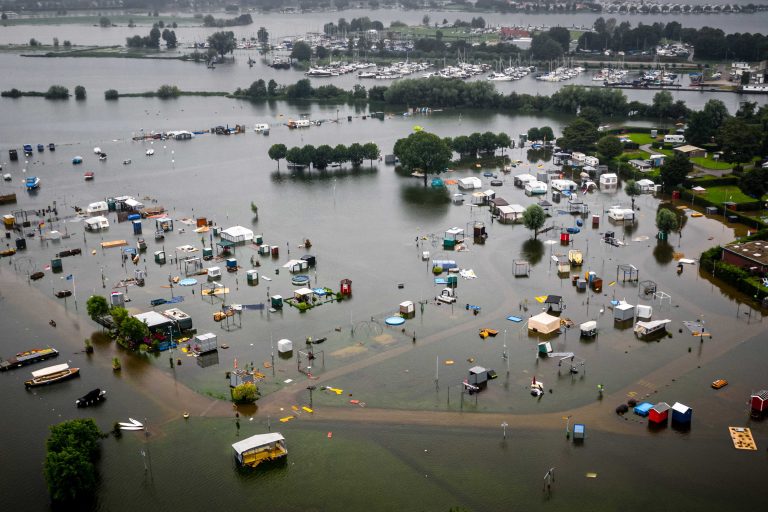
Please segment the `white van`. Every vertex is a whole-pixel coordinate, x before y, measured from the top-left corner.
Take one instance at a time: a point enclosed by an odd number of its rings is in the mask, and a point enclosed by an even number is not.
[[[685,139],[684,135],[665,135],[664,138],[664,143],[684,144],[686,142]]]

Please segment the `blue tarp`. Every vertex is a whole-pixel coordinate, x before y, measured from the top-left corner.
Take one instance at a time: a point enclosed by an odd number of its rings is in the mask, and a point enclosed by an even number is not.
[[[517,323],[521,322],[522,320],[522,318],[514,316],[511,316],[507,317],[507,320]]]
[[[323,296],[328,295],[328,292],[323,288],[313,288],[312,290],[314,294],[322,297]]]
[[[434,283],[437,285],[447,285],[448,282],[446,278],[440,277],[438,277],[434,279]]]
[[[634,407],[634,413],[644,417],[648,415],[650,410],[651,409],[652,409],[654,405],[648,402],[644,402]]]

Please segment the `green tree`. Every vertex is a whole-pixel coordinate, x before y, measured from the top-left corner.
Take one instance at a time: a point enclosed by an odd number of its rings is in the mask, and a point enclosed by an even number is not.
[[[481,144],[480,148],[484,153],[489,154],[494,153],[498,147],[497,138],[496,134],[492,132],[488,131],[481,134]]]
[[[58,452],[66,448],[71,448],[84,454],[87,458],[92,459],[98,455],[101,433],[93,419],[86,418],[67,421],[50,427],[51,432],[46,442],[46,447],[48,451]]]
[[[667,234],[678,229],[679,225],[677,215],[669,209],[663,208],[658,211],[656,218],[656,225],[660,232]]]
[[[298,147],[291,147],[287,152],[285,157],[288,163],[297,166],[307,166],[311,164],[311,159],[305,162],[305,153],[302,152],[302,148]]]
[[[103,28],[112,26],[112,24],[109,18],[105,17],[101,17],[99,21],[99,25]]]
[[[268,153],[269,158],[276,161],[278,166],[279,171],[279,160],[286,158],[287,152],[287,147],[283,144],[274,144],[269,148]]]
[[[609,161],[617,157],[623,153],[623,146],[617,137],[610,135],[606,135],[599,139],[596,145],[596,148],[598,152],[604,160]]]
[[[563,136],[557,141],[561,147],[577,151],[589,151],[599,138],[600,135],[595,126],[584,118],[578,118],[563,129]]]
[[[586,120],[596,127],[598,127],[600,124],[602,116],[601,112],[598,108],[589,105],[582,108],[577,116]]]
[[[567,28],[561,27],[553,27],[548,30],[546,34],[553,40],[557,42],[561,46],[564,53],[568,53],[570,51],[570,47],[571,37],[570,32]]]
[[[310,80],[305,78],[299,80],[294,84],[287,87],[286,94],[289,98],[294,99],[302,99],[311,98],[313,91]]]
[[[630,197],[632,205],[632,210],[634,210],[635,197],[641,195],[641,189],[635,180],[631,179],[625,183],[624,192]]]
[[[47,453],[44,465],[44,475],[47,482],[51,497],[54,502],[66,502],[90,495],[95,490],[97,478],[94,464],[83,454],[71,448],[66,448],[60,451]]]
[[[60,85],[51,85],[47,91],[44,95],[45,99],[69,99],[69,92],[68,88]]]
[[[502,150],[503,155],[505,149],[510,147],[512,143],[511,138],[505,133],[498,133],[497,136],[497,146]]]
[[[377,144],[371,142],[363,144],[364,158],[369,160],[371,165],[373,164],[373,160],[379,159],[380,155],[380,150]]]
[[[424,186],[427,187],[427,174],[439,174],[445,171],[452,159],[452,151],[441,138],[434,134],[423,131],[419,131],[395,142],[394,153],[400,161],[402,166],[410,170],[420,170],[424,175]]]
[[[653,114],[656,116],[661,118],[672,117],[674,103],[674,99],[672,95],[669,91],[659,91],[653,96],[652,105]]]
[[[728,110],[724,103],[720,100],[711,99],[707,101],[704,107],[701,111],[696,111],[692,112],[688,120],[685,135],[686,140],[689,144],[698,145],[702,145],[709,144],[725,121],[729,116]]]
[[[248,404],[253,403],[259,398],[259,392],[257,386],[250,382],[245,382],[232,389],[232,401],[239,404]]]
[[[534,36],[531,43],[531,54],[534,59],[542,61],[554,60],[560,58],[563,53],[563,47],[556,41],[546,34],[542,33]]]
[[[531,127],[527,132],[527,140],[532,142],[542,140],[542,139],[539,128],[537,127]]]
[[[148,337],[150,333],[147,324],[132,316],[129,316],[123,320],[120,325],[120,333],[126,340],[136,342],[140,341]]]
[[[145,46],[152,48],[159,48],[159,44],[161,37],[161,33],[158,27],[153,27],[150,31],[149,35],[149,39]]]
[[[267,97],[268,93],[266,85],[263,79],[259,79],[253,82],[247,91],[247,96],[252,99],[262,99]]]
[[[109,312],[109,306],[106,298],[98,295],[94,295],[89,297],[86,303],[87,313],[90,318],[95,321],[100,318],[107,315]]]
[[[526,208],[526,209],[523,213],[523,223],[526,228],[534,232],[534,238],[537,239],[538,230],[542,228],[546,221],[546,213],[538,204],[532,204]]]
[[[736,163],[742,163],[751,161],[755,156],[759,156],[759,152],[762,144],[762,135],[760,126],[755,124],[749,124],[741,118],[728,118],[717,132],[716,138],[723,152],[723,156],[726,161]]]
[[[301,41],[294,43],[290,56],[291,58],[300,61],[310,61],[312,54],[312,50],[308,43]]]
[[[110,89],[105,91],[105,100],[117,100],[119,97],[119,92],[114,89]]]
[[[693,167],[687,156],[679,152],[675,152],[671,158],[666,159],[665,164],[661,166],[660,174],[662,182],[666,191],[670,190],[683,182],[688,174],[692,171]]]
[[[82,100],[86,99],[86,91],[85,87],[81,85],[77,85],[74,89],[74,93],[76,100]]]
[[[270,79],[267,85],[267,92],[269,97],[273,97],[277,95],[278,86],[277,82],[273,79]]]
[[[768,169],[759,168],[759,167],[744,173],[739,182],[740,189],[747,195],[754,198],[759,199],[768,192]]]
[[[332,147],[324,144],[317,147],[315,150],[312,162],[313,167],[316,169],[324,169],[333,161],[334,151]]]
[[[207,40],[210,47],[214,49],[222,57],[228,53],[233,52],[236,47],[236,41],[234,33],[231,31],[219,31],[209,36]]]
[[[363,161],[365,157],[365,152],[362,145],[358,143],[352,143],[348,148],[348,153],[349,161],[355,166],[359,166]]]
[[[166,28],[162,31],[162,38],[166,43],[166,48],[172,49],[177,47],[177,38],[175,32]]]
[[[163,99],[177,98],[181,92],[178,86],[165,84],[159,87],[156,93],[157,97]]]
[[[333,154],[332,161],[342,165],[350,160],[349,156],[349,152],[347,146],[343,144],[337,144],[333,149]]]
[[[539,135],[542,140],[547,141],[554,141],[555,139],[554,133],[551,127],[547,126],[544,126],[539,128]]]
[[[261,26],[257,32],[257,40],[263,45],[268,43],[269,41],[269,34],[265,27]]]

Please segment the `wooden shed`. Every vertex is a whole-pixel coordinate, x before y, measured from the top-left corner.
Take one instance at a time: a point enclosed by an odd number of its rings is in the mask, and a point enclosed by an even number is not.
[[[648,415],[649,422],[659,424],[665,424],[668,419],[670,407],[666,402],[660,402],[650,408]]]

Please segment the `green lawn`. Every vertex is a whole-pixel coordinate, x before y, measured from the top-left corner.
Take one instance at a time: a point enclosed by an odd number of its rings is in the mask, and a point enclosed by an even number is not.
[[[702,196],[716,204],[721,204],[725,202],[745,203],[758,201],[755,199],[748,196],[741,191],[738,186],[719,186],[715,187],[705,187],[707,191],[703,193]]]
[[[731,169],[733,166],[733,164],[726,162],[712,160],[709,155],[705,158],[698,157],[690,159],[694,164],[706,169],[721,170]]]
[[[650,144],[657,139],[652,138],[649,133],[630,133],[625,135],[627,137],[633,142],[641,145]]]

